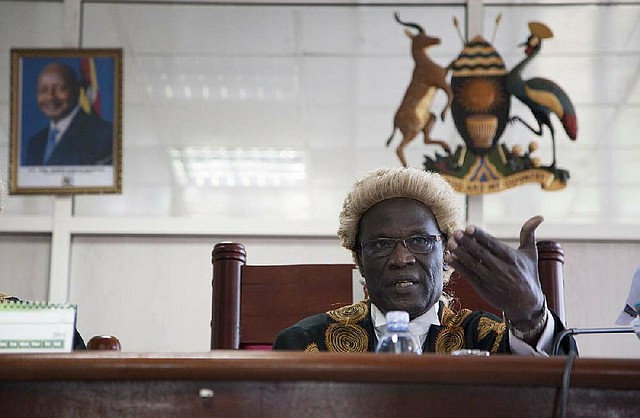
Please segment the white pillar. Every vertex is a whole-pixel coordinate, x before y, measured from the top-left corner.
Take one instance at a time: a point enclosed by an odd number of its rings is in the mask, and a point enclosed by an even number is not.
[[[477,35],[483,35],[484,11],[484,0],[467,0],[466,31],[466,36],[467,40]],[[484,199],[482,195],[468,195],[466,199],[467,207],[466,219],[468,223],[478,225],[483,223],[484,219],[483,207]]]
[[[73,214],[73,196],[55,196],[52,227],[50,262],[48,294],[48,301],[54,303],[68,303],[70,279],[69,275],[70,271],[71,239],[70,226]],[[82,0],[64,0],[64,9],[63,36],[62,43],[63,47],[78,48],[81,44]]]
[[[48,294],[48,301],[54,303],[64,303],[68,302],[69,291],[70,251],[71,240],[70,227],[71,219],[73,211],[73,196],[56,196],[54,203],[53,222],[52,231],[50,268]]]
[[[63,47],[76,48],[81,46],[81,33],[82,11],[82,0],[64,0],[64,10],[63,33]]]

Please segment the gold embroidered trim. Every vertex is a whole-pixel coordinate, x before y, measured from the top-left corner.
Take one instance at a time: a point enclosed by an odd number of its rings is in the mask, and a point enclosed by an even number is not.
[[[505,323],[493,320],[489,318],[485,317],[481,317],[479,322],[478,329],[478,342],[483,339],[492,332],[496,333],[496,338],[493,344],[491,349],[491,353],[496,353],[505,333],[506,327]]]
[[[455,312],[451,309],[445,305],[443,308],[442,315],[441,324],[445,327],[447,323],[448,324],[455,314]]]
[[[325,343],[328,351],[341,352],[366,352],[368,348],[368,336],[366,331],[363,327],[359,325],[336,323],[331,323],[325,333]]]
[[[468,309],[462,309],[458,312],[455,312],[449,308],[445,306],[443,311],[442,318],[442,325],[446,327],[459,327],[462,322],[473,312]]]
[[[436,353],[443,354],[451,353],[452,351],[464,348],[464,330],[460,325],[471,313],[471,311],[467,309],[463,309],[459,312],[455,312],[446,306],[444,306],[441,321],[443,328],[436,337],[435,348]]]
[[[311,343],[305,348],[304,352],[308,353],[312,353],[319,352],[319,349],[316,343]]]
[[[368,349],[369,341],[367,331],[361,326],[357,324],[368,316],[369,310],[367,303],[364,300],[355,304],[346,306],[326,312],[329,317],[336,322],[329,325],[325,333],[325,343],[328,351],[345,352],[366,352]]]
[[[439,354],[446,354],[450,353],[455,350],[462,349],[464,346],[464,332],[462,328],[458,327],[453,327],[449,328],[445,328],[437,335],[435,345],[435,352]]]
[[[505,333],[504,332],[506,328],[507,327],[503,324],[502,323],[503,327],[502,330],[496,337],[496,339],[491,349],[491,353],[497,353],[498,351],[498,349],[503,339]]]
[[[345,324],[354,323],[358,322],[362,320],[368,316],[369,310],[367,303],[364,300],[355,304],[350,305],[326,312],[329,317],[335,321]]]
[[[491,319],[487,317],[481,317],[479,321],[478,330],[478,342],[479,342],[492,332],[500,333],[500,327],[504,332],[505,324]]]

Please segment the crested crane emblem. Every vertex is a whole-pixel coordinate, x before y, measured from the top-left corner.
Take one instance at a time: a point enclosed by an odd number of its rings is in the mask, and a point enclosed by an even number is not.
[[[481,36],[476,36],[468,42],[464,41],[455,18],[454,23],[463,44],[462,52],[449,64],[445,71],[451,71],[451,87],[453,101],[446,87],[437,86],[447,93],[455,126],[464,143],[451,152],[448,144],[430,139],[429,132],[436,118],[434,114],[427,112],[423,119],[428,121],[424,133],[426,144],[440,144],[445,154],[436,152],[433,158],[425,154],[424,169],[441,173],[457,191],[467,194],[485,194],[505,190],[529,183],[539,183],[544,190],[559,190],[565,188],[569,177],[569,171],[557,167],[556,154],[556,131],[551,119],[552,113],[560,120],[567,136],[574,141],[577,137],[577,118],[573,104],[562,88],[551,80],[539,77],[524,79],[523,74],[525,68],[541,50],[543,40],[553,36],[550,28],[539,22],[528,23],[530,34],[526,42],[520,45],[524,48],[525,57],[511,70],[507,69],[500,55],[491,44]],[[537,142],[531,141],[524,152],[520,145],[510,146],[500,141],[502,133],[518,122],[538,136],[544,136],[546,127],[549,133],[552,147],[551,163],[543,166],[541,157],[534,155],[538,148]],[[531,115],[510,115],[512,95],[529,108]],[[394,132],[398,124],[398,115],[405,104],[404,100],[394,119]],[[413,129],[409,142],[422,129]],[[406,161],[398,149],[402,164],[406,166]],[[412,86],[419,75],[414,71]],[[411,89],[411,84],[405,95],[406,100]],[[496,18],[496,29],[501,17]],[[445,106],[441,116],[444,121]],[[527,122],[533,118],[535,123]]]
[[[562,88],[552,81],[544,78],[537,77],[526,80],[522,80],[521,73],[525,67],[540,51],[542,44],[542,39],[550,38],[554,35],[547,26],[538,22],[529,22],[530,36],[524,44],[526,57],[510,71],[506,78],[506,87],[508,91],[529,107],[539,127],[534,128],[518,116],[511,117],[510,122],[518,121],[522,123],[534,133],[539,136],[543,134],[542,129],[543,125],[548,127],[551,135],[553,154],[552,168],[556,167],[556,156],[555,131],[550,119],[550,113],[555,114],[561,121],[567,135],[574,141],[577,137],[577,117],[572,102]]]

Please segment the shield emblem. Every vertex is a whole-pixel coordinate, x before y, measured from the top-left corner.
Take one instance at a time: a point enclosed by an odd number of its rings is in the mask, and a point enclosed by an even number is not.
[[[467,43],[460,54],[452,64],[452,73],[451,84],[454,94],[451,110],[456,127],[468,148],[477,154],[485,154],[496,145],[505,128],[508,120],[510,108],[510,97],[505,87],[506,67],[501,57],[493,47],[482,36],[477,36]]]

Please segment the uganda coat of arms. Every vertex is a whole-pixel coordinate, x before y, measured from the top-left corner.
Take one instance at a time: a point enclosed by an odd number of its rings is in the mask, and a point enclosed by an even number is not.
[[[577,119],[573,105],[567,94],[553,81],[538,77],[523,80],[522,72],[530,61],[540,52],[542,40],[553,37],[551,30],[541,22],[529,22],[530,35],[523,45],[525,56],[512,70],[507,69],[502,58],[492,45],[481,36],[476,36],[465,44],[463,49],[447,68],[451,73],[450,87],[430,86],[431,98],[436,88],[452,92],[451,111],[456,129],[464,142],[451,152],[449,145],[430,139],[428,135],[435,119],[429,108],[424,106],[413,109],[416,113],[427,112],[421,119],[432,121],[428,129],[422,129],[426,143],[436,143],[441,145],[446,153],[436,153],[434,157],[425,155],[424,170],[439,172],[450,182],[456,191],[467,194],[487,194],[512,188],[528,183],[539,183],[544,190],[557,190],[565,188],[569,177],[569,172],[556,166],[555,130],[549,115],[555,114],[561,122],[568,137],[574,141],[577,136]],[[552,163],[546,166],[541,164],[541,159],[533,155],[539,146],[532,140],[525,151],[520,145],[509,146],[500,141],[501,135],[512,123],[521,123],[533,133],[542,137],[544,125],[551,134],[553,156]],[[510,115],[510,96],[514,96],[529,108],[537,126],[532,125],[517,115]],[[406,98],[416,81],[416,69],[402,105],[406,107]],[[406,166],[400,145],[397,151],[402,163]],[[423,30],[419,25],[403,23],[396,17],[399,22]],[[417,70],[419,63],[412,48]],[[411,140],[404,136],[403,145]],[[393,126],[398,126],[398,113]],[[458,28],[456,19],[453,24]],[[426,48],[422,51],[426,57]]]

